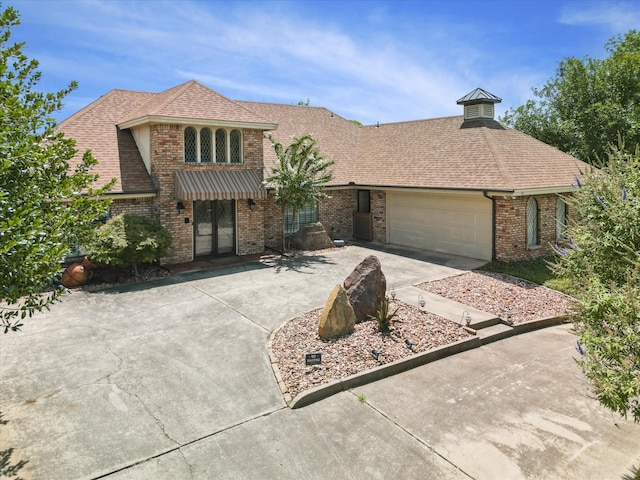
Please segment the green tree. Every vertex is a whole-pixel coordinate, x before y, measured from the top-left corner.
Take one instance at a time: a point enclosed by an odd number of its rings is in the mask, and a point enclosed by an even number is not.
[[[619,136],[623,138],[628,152],[632,152],[640,142],[640,32],[632,30],[623,35],[611,38],[605,45],[608,56],[603,59],[569,57],[560,62],[555,77],[551,78],[542,88],[532,88],[533,93],[536,98],[515,109],[507,111],[501,120],[511,126],[582,160],[592,164],[599,159],[606,159],[609,147],[616,144]]]
[[[27,58],[22,52],[24,43],[9,44],[11,29],[20,24],[18,13],[10,7],[0,13],[0,274],[2,281],[0,292],[0,326],[6,332],[20,330],[22,319],[46,308],[60,297],[61,290],[45,292],[45,288],[61,270],[61,262],[74,244],[84,243],[94,229],[96,220],[103,216],[108,206],[108,201],[99,197],[107,188],[96,190],[89,188],[98,177],[90,170],[97,162],[87,150],[73,171],[69,163],[77,154],[74,141],[55,131],[56,123],[50,115],[61,108],[63,98],[77,86],[73,81],[66,90],[45,94],[34,90],[42,75],[36,70],[39,62]]]
[[[335,163],[321,155],[315,139],[310,135],[294,138],[291,144],[285,148],[270,135],[268,135],[278,158],[278,165],[272,169],[272,175],[264,181],[263,185],[274,189],[276,203],[282,208],[283,222],[286,229],[286,207],[289,206],[293,212],[293,224],[295,224],[297,212],[306,205],[313,204],[328,196],[321,189],[332,177],[332,172],[327,169]],[[285,249],[285,231],[283,231],[283,252]]]
[[[162,257],[166,256],[172,246],[172,237],[166,228],[158,221],[148,219],[144,217],[128,214],[121,214],[110,219],[105,224],[98,228],[96,234],[87,246],[91,261],[96,263],[109,265],[126,267],[133,266],[136,277],[138,273],[137,266],[141,264],[150,264],[159,262]]]
[[[580,337],[578,348],[583,354],[580,363],[586,375],[592,382],[595,394],[602,404],[626,417],[630,413],[636,422],[640,421],[640,148],[636,148],[634,155],[615,148],[608,155],[606,166],[585,172],[577,179],[579,187],[573,196],[567,199],[578,220],[568,227],[570,246],[566,248],[558,247],[559,255],[553,269],[559,274],[568,278],[580,301],[580,308],[574,319],[576,331]]]

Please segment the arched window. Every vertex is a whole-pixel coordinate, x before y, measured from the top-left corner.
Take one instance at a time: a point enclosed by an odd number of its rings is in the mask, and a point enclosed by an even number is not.
[[[211,163],[213,150],[212,149],[212,132],[210,128],[203,128],[200,132],[200,161],[204,163]]]
[[[565,239],[565,234],[567,222],[567,206],[562,198],[557,198],[556,207],[556,237],[559,241]]]
[[[539,245],[538,224],[538,219],[539,213],[538,204],[535,198],[531,196],[527,203],[527,213],[526,217],[527,223],[527,244],[529,247]]]
[[[184,130],[184,158],[186,163],[233,163],[237,164],[242,163],[243,159],[242,154],[242,134],[240,130],[236,129],[228,131],[223,128],[219,128],[214,131],[210,127],[199,128],[191,126],[187,126]]]
[[[226,131],[223,129],[218,129],[215,134],[216,146],[216,162],[221,163],[226,163]]]
[[[189,163],[193,163],[197,162],[197,133],[195,128],[191,127],[187,127],[184,132],[184,152],[185,162]]]
[[[230,134],[230,163],[241,163],[241,134],[239,130],[232,130]]]

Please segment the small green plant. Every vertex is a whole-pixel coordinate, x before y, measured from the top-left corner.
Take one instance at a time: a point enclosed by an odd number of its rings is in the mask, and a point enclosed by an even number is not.
[[[357,394],[356,396],[361,403],[365,403],[366,401],[366,396],[363,394]]]
[[[380,307],[377,311],[375,315],[369,315],[369,317],[376,322],[380,331],[385,334],[389,332],[392,320],[396,316],[399,309],[397,308],[393,313],[389,313],[389,301],[387,296],[380,301]]]
[[[112,218],[98,229],[96,236],[89,245],[90,257],[92,261],[101,264],[126,267],[133,266],[136,276],[138,275],[137,268],[138,264],[149,264],[158,262],[162,257],[167,255],[172,245],[171,234],[158,221],[150,220],[144,217],[126,214],[122,214]]]

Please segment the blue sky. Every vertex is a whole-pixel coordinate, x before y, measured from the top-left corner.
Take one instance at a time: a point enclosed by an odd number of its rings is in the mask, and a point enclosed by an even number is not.
[[[640,26],[640,1],[521,0],[341,1],[321,0],[299,1],[141,1],[108,0],[76,1],[37,0],[3,1],[3,7],[12,6],[20,12],[22,25],[13,29],[13,41],[26,41],[25,54],[40,61],[42,91],[58,91],[75,79],[80,87],[67,98],[65,109],[56,117],[61,120],[114,88],[158,92],[193,78],[232,99],[294,104],[307,98],[312,106],[323,106],[346,118],[373,124],[462,114],[455,101],[478,86],[504,99],[497,107],[498,116],[532,97],[531,87],[540,86],[554,75],[559,61],[567,56],[604,58],[604,45],[609,38]]]

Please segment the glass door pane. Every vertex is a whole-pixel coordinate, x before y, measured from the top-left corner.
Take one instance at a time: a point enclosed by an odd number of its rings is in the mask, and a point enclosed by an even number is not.
[[[217,241],[217,254],[226,254],[235,253],[235,240],[234,229],[235,225],[234,216],[234,200],[218,200],[216,203],[216,219]]]
[[[213,252],[213,210],[212,202],[208,201],[196,201],[194,204],[194,238],[195,256],[209,255]]]

